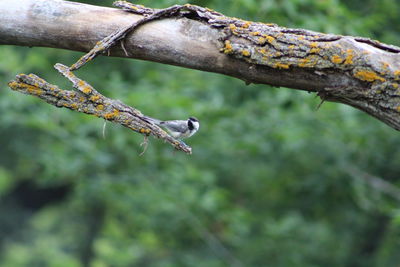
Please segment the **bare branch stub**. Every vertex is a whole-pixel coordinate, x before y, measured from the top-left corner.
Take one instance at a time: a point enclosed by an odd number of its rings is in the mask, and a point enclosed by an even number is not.
[[[158,126],[148,122],[140,111],[121,102],[121,101],[108,98],[102,95],[86,82],[76,77],[73,73],[69,71],[68,67],[58,63],[55,68],[70,80],[78,91],[63,90],[56,86],[49,83],[37,76],[33,74],[26,75],[22,74],[17,75],[15,80],[9,82],[8,84],[11,89],[26,94],[36,96],[50,104],[59,107],[63,107],[80,112],[96,116],[112,122],[120,124],[134,131],[147,136],[151,135],[164,140],[169,143],[177,149],[185,152],[191,154],[192,151],[190,147],[186,146],[179,141],[173,138]]]

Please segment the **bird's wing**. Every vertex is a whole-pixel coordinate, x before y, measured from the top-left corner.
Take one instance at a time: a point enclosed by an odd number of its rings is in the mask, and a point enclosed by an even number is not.
[[[187,128],[186,124],[187,125],[186,121],[180,120],[172,120],[168,121],[164,121],[160,123],[160,125],[165,127],[173,131],[178,132],[184,132],[188,129]]]
[[[158,125],[161,124],[162,121],[151,117],[145,116],[144,116],[141,118],[148,122]]]

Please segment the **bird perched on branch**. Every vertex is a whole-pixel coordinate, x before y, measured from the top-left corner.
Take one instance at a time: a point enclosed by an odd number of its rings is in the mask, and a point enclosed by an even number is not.
[[[190,117],[186,120],[173,120],[163,121],[159,120],[149,117],[145,117],[145,119],[149,122],[157,125],[164,128],[168,131],[171,136],[177,139],[181,139],[190,137],[198,131],[200,126],[199,124],[199,120],[198,119],[194,117]]]

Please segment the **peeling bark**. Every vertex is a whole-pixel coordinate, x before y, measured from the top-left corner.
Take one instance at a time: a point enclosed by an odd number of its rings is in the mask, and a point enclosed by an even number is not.
[[[111,56],[129,57],[143,59],[224,74],[239,78],[249,83],[259,83],[293,88],[317,93],[323,100],[334,101],[350,105],[368,113],[396,129],[400,131],[400,48],[364,38],[319,33],[300,29],[290,29],[271,24],[251,22],[225,16],[212,10],[190,5],[180,6],[179,11],[172,13],[160,20],[146,23],[124,38],[125,53],[121,46],[116,46],[109,51]],[[155,10],[119,1],[120,6],[127,5],[134,14],[118,10],[57,0],[51,1],[22,0],[18,7],[10,0],[2,0],[0,4],[0,12],[7,15],[0,17],[0,44],[6,44],[54,47],[82,51],[88,51],[99,41],[116,31],[127,27],[144,16],[154,15]]]

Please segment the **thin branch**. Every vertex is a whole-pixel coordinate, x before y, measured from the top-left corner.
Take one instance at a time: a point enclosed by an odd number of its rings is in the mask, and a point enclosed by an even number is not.
[[[75,63],[70,67],[71,71],[79,69],[81,67],[89,61],[93,59],[100,54],[106,51],[116,44],[116,42],[121,41],[121,46],[126,56],[129,55],[127,51],[124,46],[122,39],[126,37],[127,34],[142,25],[148,22],[165,17],[172,16],[181,10],[185,6],[174,5],[174,6],[164,9],[158,11],[154,11],[151,15],[146,16],[139,20],[134,22],[130,25],[114,32],[102,40],[96,43],[95,47],[82,57]],[[116,5],[120,4],[124,6],[126,10],[130,5],[123,5],[125,3],[117,3],[124,1],[119,1],[115,3]],[[141,15],[146,14],[146,8],[141,13],[137,7],[136,9]]]
[[[11,89],[26,94],[36,96],[50,104],[59,107],[63,107],[80,112],[96,116],[112,122],[120,124],[147,137],[150,135],[164,140],[169,143],[178,150],[191,154],[192,149],[169,135],[162,129],[156,125],[149,122],[141,112],[135,108],[127,105],[118,100],[111,99],[104,96],[95,90],[91,85],[75,76],[66,66],[58,63],[54,67],[72,82],[77,91],[70,91],[61,89],[55,85],[49,83],[34,74],[27,75],[23,74],[17,75],[15,80],[9,82],[8,84]]]
[[[366,183],[375,190],[383,193],[387,195],[392,197],[397,200],[400,201],[400,188],[395,185],[394,185],[379,177],[372,175],[357,168],[355,168],[351,166],[348,166],[345,168],[348,174],[355,179],[361,180],[362,181]]]

